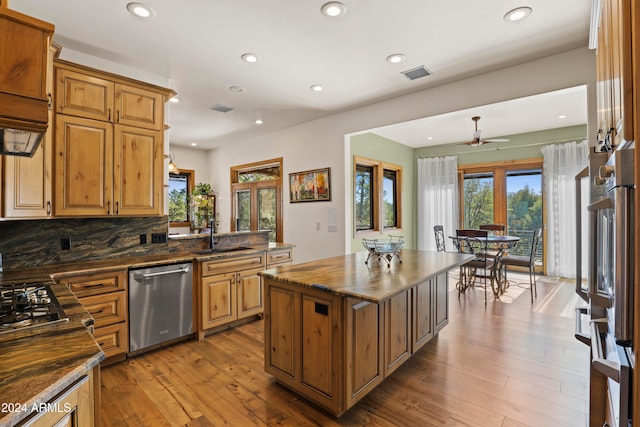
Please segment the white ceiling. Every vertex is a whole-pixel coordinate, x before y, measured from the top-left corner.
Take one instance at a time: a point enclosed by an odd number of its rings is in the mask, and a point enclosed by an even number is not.
[[[154,8],[157,15],[153,20],[144,21],[129,14],[126,8],[127,0],[9,0],[10,8],[53,23],[56,27],[54,40],[65,48],[164,77],[182,102],[170,105],[170,144],[189,146],[192,142],[202,149],[214,148],[228,142],[283,128],[337,112],[552,54],[587,45],[591,2],[587,0],[485,0],[394,0],[390,2],[366,0],[342,0],[348,11],[343,17],[331,19],[319,13],[324,0],[149,0],[145,3]],[[446,142],[467,140],[473,131],[472,115],[481,115],[480,127],[485,138],[542,129],[550,124],[540,114],[561,103],[571,121],[582,114],[582,123],[586,123],[586,96],[574,90],[542,97],[552,104],[536,104],[536,112],[524,101],[518,108],[493,106],[491,110],[476,109],[437,118],[438,122],[425,128],[413,123],[413,129],[382,130],[383,135],[414,146],[427,145],[426,136]],[[507,24],[502,17],[509,10],[522,5],[530,6],[534,11],[525,21]],[[434,74],[411,82],[401,72],[424,65]],[[384,58],[393,53],[403,53],[407,60],[398,64],[387,63]],[[241,61],[240,56],[247,51],[259,55],[260,62],[252,64]],[[209,109],[218,103],[233,108],[229,113],[218,113]],[[318,93],[309,89],[312,84],[322,84],[326,89]],[[464,135],[445,134],[446,129],[464,130]],[[509,121],[515,117],[524,121],[524,129]],[[245,87],[242,93],[230,92],[229,86]],[[261,126],[254,123],[258,117],[265,122]],[[448,119],[465,120],[463,124]]]

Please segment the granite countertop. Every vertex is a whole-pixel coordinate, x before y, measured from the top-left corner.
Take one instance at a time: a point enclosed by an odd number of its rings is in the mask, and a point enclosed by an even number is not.
[[[104,359],[104,354],[86,327],[94,322],[92,318],[66,286],[51,283],[51,287],[69,319],[67,322],[60,322],[7,332],[0,334],[0,404],[20,403],[25,410],[10,412],[4,407],[0,414],[0,426],[13,425],[28,416],[33,404],[46,403],[97,365]],[[50,280],[47,276],[41,278],[45,281]]]
[[[128,256],[61,264],[54,264],[42,266],[7,270],[0,274],[0,283],[7,282],[34,280],[41,278],[47,279],[51,276],[61,277],[65,274],[80,274],[97,270],[104,271],[146,267],[168,263],[177,263],[194,261],[205,261],[213,259],[252,254],[263,251],[272,251],[296,247],[292,244],[271,242],[267,245],[246,246],[247,249],[224,252],[225,246],[220,246],[220,251],[206,254],[199,254],[195,251],[173,252],[160,253],[150,255]]]
[[[246,247],[246,249],[225,252],[222,245],[217,253],[199,254],[193,251],[160,253],[151,255],[129,256],[97,260],[6,270],[0,274],[0,283],[31,282],[40,281],[50,283],[54,293],[69,318],[68,322],[59,322],[0,334],[0,404],[19,403],[30,409],[33,404],[46,403],[102,361],[104,354],[86,327],[93,324],[93,320],[67,286],[55,284],[50,277],[61,277],[67,274],[81,274],[97,270],[104,271],[151,266],[160,264],[210,260],[212,259],[246,255],[296,247],[292,244],[270,243]],[[12,425],[27,417],[29,412],[0,412],[0,427]]]
[[[397,258],[391,261],[390,268],[385,262],[373,257],[365,264],[369,252],[361,252],[262,271],[259,275],[288,283],[325,290],[336,294],[353,297],[372,302],[378,303],[429,278],[439,275],[459,266],[472,259],[473,255],[445,252],[432,252],[403,249],[400,254],[401,264]]]

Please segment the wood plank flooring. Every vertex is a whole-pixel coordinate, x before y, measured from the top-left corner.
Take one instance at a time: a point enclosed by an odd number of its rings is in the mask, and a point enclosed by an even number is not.
[[[355,406],[338,419],[323,411],[276,383],[263,369],[263,321],[257,321],[207,337],[203,342],[188,341],[130,359],[102,370],[102,397],[101,418],[104,426],[260,426],[264,425],[301,426],[586,426],[589,349],[574,338],[574,307],[581,304],[575,295],[573,282],[543,277],[538,279],[538,297],[532,306],[528,289],[520,289],[514,284],[500,302],[490,300],[485,308],[482,288],[469,290],[458,299],[455,289],[450,292],[450,322],[441,333]]]

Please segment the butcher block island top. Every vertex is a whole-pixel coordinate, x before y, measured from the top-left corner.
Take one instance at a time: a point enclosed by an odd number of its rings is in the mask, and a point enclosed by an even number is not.
[[[459,253],[422,251],[404,249],[400,255],[401,262],[396,258],[391,261],[390,268],[386,263],[375,258],[371,258],[366,265],[368,252],[361,252],[314,261],[296,265],[268,270],[260,273],[263,277],[276,279],[283,282],[321,289],[337,294],[359,298],[363,300],[377,303],[413,286],[432,276],[436,276],[457,267],[473,258],[473,256]]]
[[[268,270],[259,273],[264,279],[265,317],[265,371],[275,377],[278,382],[337,416],[341,415],[374,388],[417,351],[437,335],[448,322],[448,272],[473,258],[473,256],[455,253],[403,250],[400,254],[401,262],[394,258],[388,267],[386,261],[371,258],[366,265],[367,253],[363,252]]]

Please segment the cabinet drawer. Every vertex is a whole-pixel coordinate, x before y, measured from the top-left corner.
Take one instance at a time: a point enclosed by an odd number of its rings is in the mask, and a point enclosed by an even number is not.
[[[127,306],[126,301],[126,293],[123,291],[109,293],[79,298],[79,301],[94,319],[94,326],[97,328],[126,321]]]
[[[264,269],[265,265],[265,253],[259,253],[248,256],[242,256],[227,258],[220,260],[204,261],[202,268],[202,276],[208,276],[217,274],[221,274],[229,272],[235,272],[249,269],[260,268]]]
[[[270,265],[285,263],[289,263],[293,261],[293,256],[291,248],[286,250],[272,251],[267,252],[267,266],[272,266]]]
[[[79,297],[102,294],[117,291],[122,291],[126,289],[126,271],[115,271],[66,277],[58,275],[54,278],[61,283],[66,284],[73,293]]]
[[[95,329],[93,334],[96,341],[104,352],[106,358],[128,352],[128,339],[127,324],[125,323],[118,324],[101,327]]]

